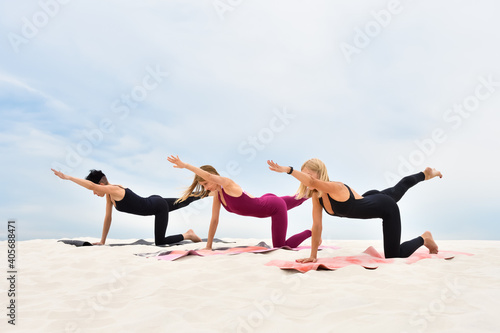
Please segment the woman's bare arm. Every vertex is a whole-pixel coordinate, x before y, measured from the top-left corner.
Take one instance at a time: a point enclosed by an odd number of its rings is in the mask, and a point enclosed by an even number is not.
[[[312,262],[317,262],[317,255],[318,249],[321,244],[322,240],[321,236],[322,234],[322,208],[319,202],[319,198],[315,193],[312,199],[313,205],[313,209],[312,213],[313,221],[311,243],[311,253],[309,258],[302,259],[298,259],[297,262],[303,263]]]
[[[115,200],[121,200],[123,197],[125,192],[123,188],[113,185],[104,185],[96,184],[88,180],[82,179],[64,174],[62,172],[52,169],[55,175],[64,180],[69,180],[89,190],[95,191],[97,193],[104,194],[108,194]]]
[[[205,171],[197,167],[191,165],[180,160],[181,159],[177,156],[172,155],[167,158],[170,163],[174,164],[174,168],[186,169],[191,171],[202,178],[206,181],[212,182],[222,186],[223,187],[231,186],[234,182],[231,179],[213,174]]]
[[[322,192],[331,193],[338,193],[338,191],[342,191],[344,187],[342,183],[334,182],[329,182],[323,181],[316,179],[305,173],[294,169],[291,175],[298,180],[307,187],[314,188]],[[290,171],[290,167],[281,166],[274,162],[273,160],[268,161],[269,169],[276,172],[281,173],[288,172]]]
[[[217,194],[215,194],[213,199],[212,214],[208,235],[207,243],[205,249],[210,250],[211,250],[213,245],[213,241],[218,225],[220,213],[220,210],[221,204]]]
[[[113,205],[111,201],[110,195],[106,195],[106,212],[103,224],[103,228],[102,235],[100,242],[92,243],[95,245],[104,245],[106,241],[107,236],[109,232],[112,220],[112,211]]]

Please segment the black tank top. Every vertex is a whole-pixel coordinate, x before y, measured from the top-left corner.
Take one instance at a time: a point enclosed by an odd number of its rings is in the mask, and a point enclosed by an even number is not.
[[[349,197],[346,201],[342,202],[337,201],[333,199],[327,194],[328,197],[334,214],[330,214],[326,209],[324,205],[323,200],[320,196],[319,200],[320,204],[329,215],[337,216],[342,217],[348,217],[353,205],[353,201],[355,200],[354,194],[348,186],[344,184],[347,188],[349,191]]]
[[[159,196],[154,195],[147,198],[142,197],[136,194],[127,187],[125,190],[125,195],[121,201],[115,201],[115,206],[118,211],[129,213],[137,215],[142,215],[144,216],[154,214],[154,207],[150,199],[150,198]]]

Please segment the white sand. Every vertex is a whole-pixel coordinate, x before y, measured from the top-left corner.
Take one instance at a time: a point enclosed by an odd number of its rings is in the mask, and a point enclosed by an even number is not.
[[[307,332],[499,332],[500,294],[500,241],[438,241],[441,250],[469,252],[475,256],[458,256],[452,260],[427,259],[408,266],[402,259],[372,271],[353,265],[334,271],[312,271],[304,274],[285,271],[264,264],[274,259],[292,260],[309,255],[308,249],[297,252],[280,250],[266,254],[241,254],[232,256],[188,257],[171,262],[134,256],[135,253],[155,252],[162,249],[153,246],[95,247],[76,247],[49,240],[18,241],[17,326],[7,325],[7,282],[0,284],[3,313],[0,331],[34,332]],[[340,245],[340,250],[323,250],[319,256],[328,257],[359,254],[371,245],[382,251],[382,241],[324,241],[324,245]],[[216,246],[256,245],[261,239],[226,239],[237,244],[216,244]],[[177,245],[177,249],[198,249],[202,244]],[[109,243],[122,243],[135,240],[109,240]],[[6,254],[7,242],[2,241],[0,248]]]

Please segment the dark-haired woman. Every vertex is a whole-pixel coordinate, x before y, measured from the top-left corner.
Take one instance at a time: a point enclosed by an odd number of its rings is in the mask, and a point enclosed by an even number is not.
[[[195,192],[202,196],[207,196],[209,193],[214,195],[212,213],[206,249],[211,249],[213,240],[218,225],[221,203],[227,211],[244,216],[249,216],[261,218],[271,217],[272,223],[271,228],[273,247],[279,247],[288,246],[294,248],[299,246],[303,241],[311,236],[311,230],[305,230],[286,239],[288,223],[288,213],[287,211],[302,204],[307,198],[298,199],[294,196],[285,196],[279,197],[273,194],[269,193],[259,197],[254,197],[243,191],[241,187],[232,180],[228,178],[220,176],[212,166],[206,165],[199,168],[193,166],[180,160],[178,156],[171,156],[166,159],[173,164],[175,168],[186,169],[192,171],[195,175],[192,185],[179,200],[180,203],[189,198],[190,193]]]
[[[144,216],[155,215],[155,223],[154,232],[156,245],[162,245],[176,243],[185,240],[190,240],[194,242],[199,242],[202,240],[190,229],[185,233],[165,237],[168,221],[169,212],[186,206],[200,197],[190,196],[183,202],[176,203],[177,198],[163,198],[157,195],[153,195],[146,198],[139,196],[129,189],[118,185],[114,185],[109,183],[104,173],[99,170],[91,170],[88,176],[84,179],[77,178],[63,174],[62,172],[51,169],[55,175],[64,180],[69,180],[83,187],[92,191],[96,195],[100,197],[106,196],[106,210],[101,241],[93,244],[96,245],[104,245],[110,228],[112,217],[112,210],[113,206],[119,211]]]

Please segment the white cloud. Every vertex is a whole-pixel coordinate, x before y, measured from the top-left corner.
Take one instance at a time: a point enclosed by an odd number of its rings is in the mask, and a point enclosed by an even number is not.
[[[34,186],[50,189],[55,179],[45,179],[45,171],[53,162],[66,163],[69,149],[78,150],[106,118],[115,128],[91,145],[91,152],[70,168],[81,177],[91,168],[102,168],[113,178],[145,195],[161,192],[172,196],[191,181],[189,173],[172,169],[165,160],[166,154],[177,154],[193,164],[212,164],[223,170],[229,161],[236,161],[243,171],[235,177],[249,192],[259,195],[269,191],[284,194],[296,190],[296,181],[268,172],[264,162],[269,158],[298,167],[309,157],[323,158],[335,180],[344,181],[360,192],[389,186],[385,177],[386,172],[396,173],[402,162],[423,149],[417,144],[429,139],[436,128],[442,128],[447,136],[415,169],[431,164],[442,168],[454,180],[440,182],[440,196],[433,215],[421,215],[416,203],[430,203],[430,191],[418,189],[406,206],[411,215],[404,220],[409,230],[419,229],[419,225],[437,225],[452,211],[455,220],[479,208],[486,217],[497,213],[492,205],[481,203],[475,193],[494,199],[499,182],[493,159],[498,149],[497,125],[500,88],[455,130],[443,118],[446,110],[473,93],[479,76],[491,75],[500,82],[500,46],[494,42],[500,25],[494,16],[499,10],[495,0],[475,3],[448,1],[438,3],[401,1],[403,10],[348,63],[339,47],[343,42],[352,43],[358,29],[375,19],[372,13],[387,9],[388,1],[344,2],[318,1],[311,5],[302,1],[244,1],[221,20],[211,1],[73,2],[63,7],[53,19],[15,53],[5,38],[2,43],[0,82],[2,87],[0,153],[16,162],[0,168],[13,177],[1,181],[2,188],[13,188],[11,195],[0,197],[27,214],[32,225],[50,226],[55,234],[66,218],[51,215],[50,219],[30,209],[39,198],[24,189]],[[124,116],[112,107],[143,84],[148,66],[170,72],[158,86]],[[276,108],[289,110],[296,117],[257,150],[254,159],[237,148],[255,138],[264,138]],[[22,16],[30,17],[41,7],[35,2],[3,5],[1,33],[21,32]],[[356,227],[369,223],[378,226],[377,222],[343,222],[330,218],[333,237],[356,238]],[[255,235],[248,235],[247,224],[241,224],[241,235],[233,235],[239,228],[220,225],[220,236],[267,237],[267,229],[255,229]],[[75,196],[62,200],[68,211],[78,212],[87,209]],[[300,227],[310,226],[310,211],[301,210],[293,213],[293,218]],[[457,191],[467,188],[464,197],[475,205],[457,204]],[[87,212],[85,218],[97,217],[91,229],[100,228],[101,213]],[[203,225],[209,218],[209,211],[193,218],[193,223]],[[479,234],[490,235],[491,226],[478,224]],[[378,228],[373,229],[359,237],[379,238]],[[474,177],[461,177],[480,167],[482,171]],[[58,192],[44,198],[45,203],[58,196]],[[229,219],[243,223],[238,217],[230,215]],[[463,232],[455,236],[465,238],[470,234]]]

